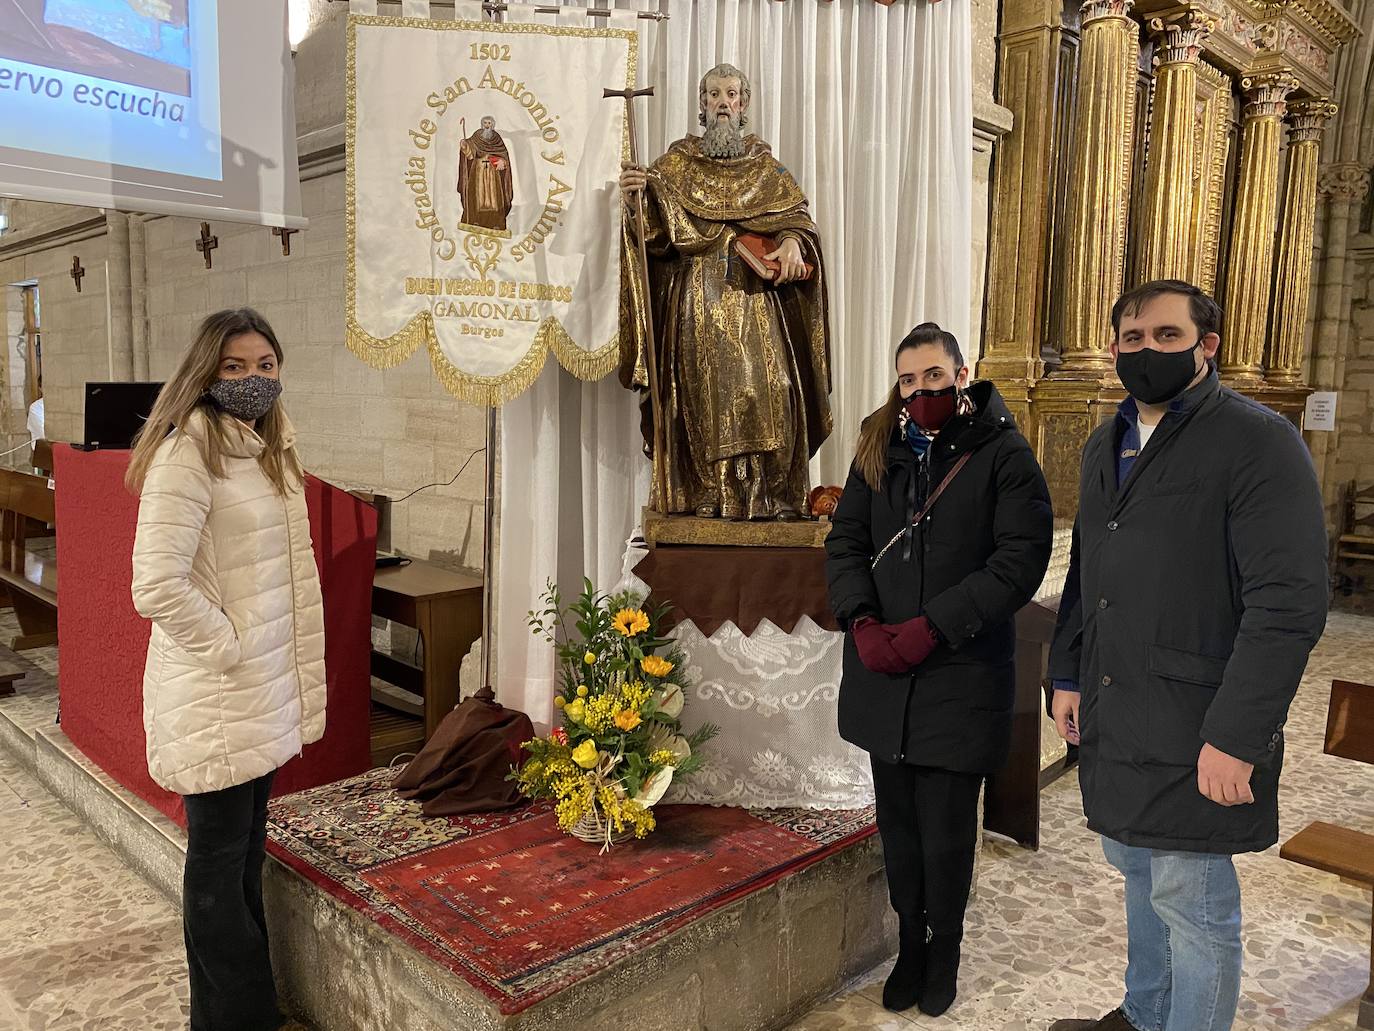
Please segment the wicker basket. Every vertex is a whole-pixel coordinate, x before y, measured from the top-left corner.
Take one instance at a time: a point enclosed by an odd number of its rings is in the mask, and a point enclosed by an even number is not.
[[[600,845],[603,853],[613,846],[633,838],[633,831],[615,832],[612,824],[603,817],[599,805],[593,804],[568,833],[586,843]]]

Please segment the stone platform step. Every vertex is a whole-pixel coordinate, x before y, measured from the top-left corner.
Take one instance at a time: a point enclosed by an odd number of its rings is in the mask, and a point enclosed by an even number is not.
[[[617,963],[517,1014],[505,1015],[481,992],[277,861],[269,858],[264,875],[275,968],[284,1003],[322,1031],[548,1031],[569,1026],[644,1031],[761,1031],[784,1027],[849,981],[883,961],[894,938],[878,840],[875,835],[712,913]],[[9,747],[31,741],[28,761],[43,784],[76,812],[138,872],[178,905],[186,839],[178,826],[116,784],[75,748],[58,727],[39,727],[32,736],[0,732],[0,742]]]

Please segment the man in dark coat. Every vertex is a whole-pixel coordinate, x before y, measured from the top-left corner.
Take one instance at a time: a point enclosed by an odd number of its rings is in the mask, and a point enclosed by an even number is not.
[[[1287,714],[1312,648],[1324,629],[1328,600],[1325,527],[1320,491],[1307,449],[1290,421],[1220,385],[1212,361],[1219,346],[1220,309],[1212,299],[1185,282],[1169,280],[1144,284],[1121,297],[1113,309],[1113,356],[1129,394],[1114,420],[1096,430],[1085,447],[1071,561],[1049,668],[1055,685],[1053,708],[1061,735],[1080,746],[1080,782],[1089,828],[1101,834],[1107,859],[1124,874],[1129,943],[1124,1005],[1098,1021],[1058,1021],[1051,1031],[1224,1031],[1231,1028],[1238,1000],[1241,968],[1240,895],[1232,855],[1265,849],[1278,840],[1277,796]]]

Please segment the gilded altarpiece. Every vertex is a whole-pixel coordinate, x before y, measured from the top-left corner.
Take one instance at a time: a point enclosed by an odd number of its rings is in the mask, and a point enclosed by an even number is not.
[[[1162,0],[1088,0],[1080,5],[1042,0],[1004,0],[999,100],[1018,120],[995,157],[993,216],[984,356],[977,373],[998,382],[1046,468],[1058,517],[1072,516],[1077,504],[1078,456],[1088,435],[1124,395],[1108,353],[1110,302],[1123,286],[1137,283],[1153,241],[1144,241],[1152,94],[1160,65],[1156,48],[1166,35],[1173,42],[1169,60],[1195,62],[1195,103],[1153,113],[1175,140],[1192,132],[1192,176],[1153,195],[1151,211],[1173,212],[1164,222],[1185,227],[1188,275],[1215,296],[1278,297],[1288,322],[1310,309],[1310,291],[1303,281],[1275,290],[1284,239],[1303,240],[1316,213],[1307,205],[1253,203],[1255,193],[1275,186],[1246,179],[1258,168],[1274,169],[1279,180],[1294,115],[1331,95],[1335,53],[1356,36],[1356,25],[1337,0],[1222,0],[1205,4]],[[1296,420],[1309,390],[1301,384],[1266,382],[1275,341],[1264,330],[1261,379],[1231,384]],[[1278,112],[1281,132],[1267,127],[1249,143],[1250,163],[1240,160],[1248,131],[1259,110]],[[1260,83],[1293,83],[1284,97],[1257,92]],[[1253,245],[1266,234],[1277,241],[1272,250]],[[1242,198],[1250,215],[1245,225],[1236,224]]]
[[[1194,179],[1197,202],[1193,207],[1193,282],[1210,294],[1216,289],[1218,263],[1220,258],[1223,203],[1226,198],[1226,176],[1232,131],[1234,103],[1230,77],[1205,61],[1200,61],[1198,70],[1197,95],[1195,110],[1195,148]]]

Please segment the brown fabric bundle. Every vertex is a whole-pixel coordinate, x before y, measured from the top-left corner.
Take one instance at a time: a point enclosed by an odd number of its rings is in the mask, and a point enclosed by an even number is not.
[[[526,754],[520,746],[535,736],[531,721],[525,713],[496,704],[494,693],[486,687],[448,713],[428,742],[397,778],[394,786],[402,798],[421,801],[423,814],[430,817],[472,814],[510,809],[523,801],[515,783],[506,779],[511,767],[522,763]]]

